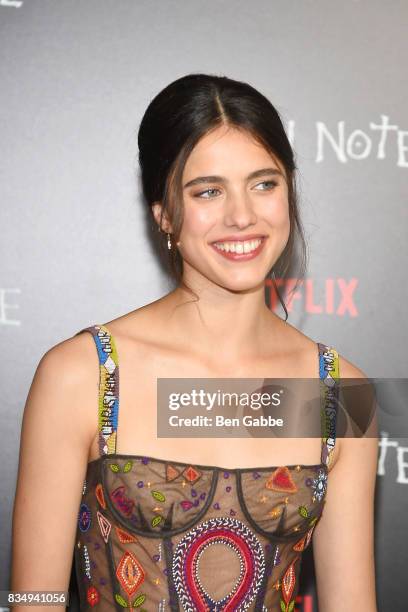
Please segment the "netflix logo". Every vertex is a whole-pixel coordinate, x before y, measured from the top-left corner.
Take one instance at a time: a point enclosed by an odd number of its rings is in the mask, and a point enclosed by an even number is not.
[[[356,277],[349,280],[342,278],[328,278],[322,282],[311,279],[298,279],[294,278],[282,279],[276,278],[275,282],[281,296],[285,303],[288,312],[293,312],[295,308],[302,308],[305,313],[318,315],[327,314],[342,317],[357,317],[359,313],[354,298],[358,281]],[[280,304],[279,299],[272,280],[268,278],[265,283],[270,310],[275,310]]]

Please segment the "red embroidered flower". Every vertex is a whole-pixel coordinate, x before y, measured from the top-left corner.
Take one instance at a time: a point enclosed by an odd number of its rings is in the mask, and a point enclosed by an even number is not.
[[[99,593],[95,587],[94,586],[90,586],[87,591],[87,600],[89,604],[93,607],[94,606],[99,602],[100,596],[99,598]]]

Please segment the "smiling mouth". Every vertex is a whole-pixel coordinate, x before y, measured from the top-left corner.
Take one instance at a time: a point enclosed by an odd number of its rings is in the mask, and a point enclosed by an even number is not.
[[[228,241],[216,242],[212,243],[213,246],[222,251],[227,252],[231,252],[239,254],[252,252],[256,250],[265,238],[265,236],[254,239],[239,241]]]
[[[259,236],[261,237],[240,241],[223,241],[211,243],[213,249],[228,259],[235,260],[242,260],[251,259],[259,254],[262,249],[266,239],[266,236]]]

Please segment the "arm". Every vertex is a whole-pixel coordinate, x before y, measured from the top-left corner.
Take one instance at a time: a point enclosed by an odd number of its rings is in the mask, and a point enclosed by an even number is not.
[[[370,437],[337,439],[340,448],[337,460],[329,472],[326,500],[322,517],[315,529],[313,543],[318,599],[320,612],[377,612],[375,585],[374,544],[374,497],[378,455],[378,432],[376,417],[369,431]],[[342,378],[366,378],[363,372],[344,359],[340,357],[340,370]]]
[[[78,513],[88,457],[88,450],[97,426],[96,408],[98,368],[86,334],[81,335],[65,341],[49,350],[42,358],[35,373],[29,392],[23,416],[20,445],[19,465],[13,514],[12,545],[11,590],[19,591],[28,590],[68,591]],[[16,606],[11,609],[20,612],[32,609],[27,606]],[[60,605],[50,609],[66,609]],[[39,608],[49,610],[49,606]]]

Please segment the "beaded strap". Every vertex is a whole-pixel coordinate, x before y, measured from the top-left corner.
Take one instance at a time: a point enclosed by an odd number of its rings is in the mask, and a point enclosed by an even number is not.
[[[76,335],[83,331],[87,331],[91,333],[94,339],[97,349],[99,361],[99,375],[98,412],[98,443],[100,455],[107,454],[113,454],[116,452],[119,400],[119,376],[118,357],[116,347],[112,336],[107,328],[103,325],[93,325],[79,331]]]
[[[335,446],[336,438],[337,404],[338,406],[340,376],[339,371],[339,355],[335,349],[322,343],[318,343],[319,351],[319,373],[321,393],[321,415],[322,437],[322,443],[321,462],[328,466],[330,465],[333,450]]]

